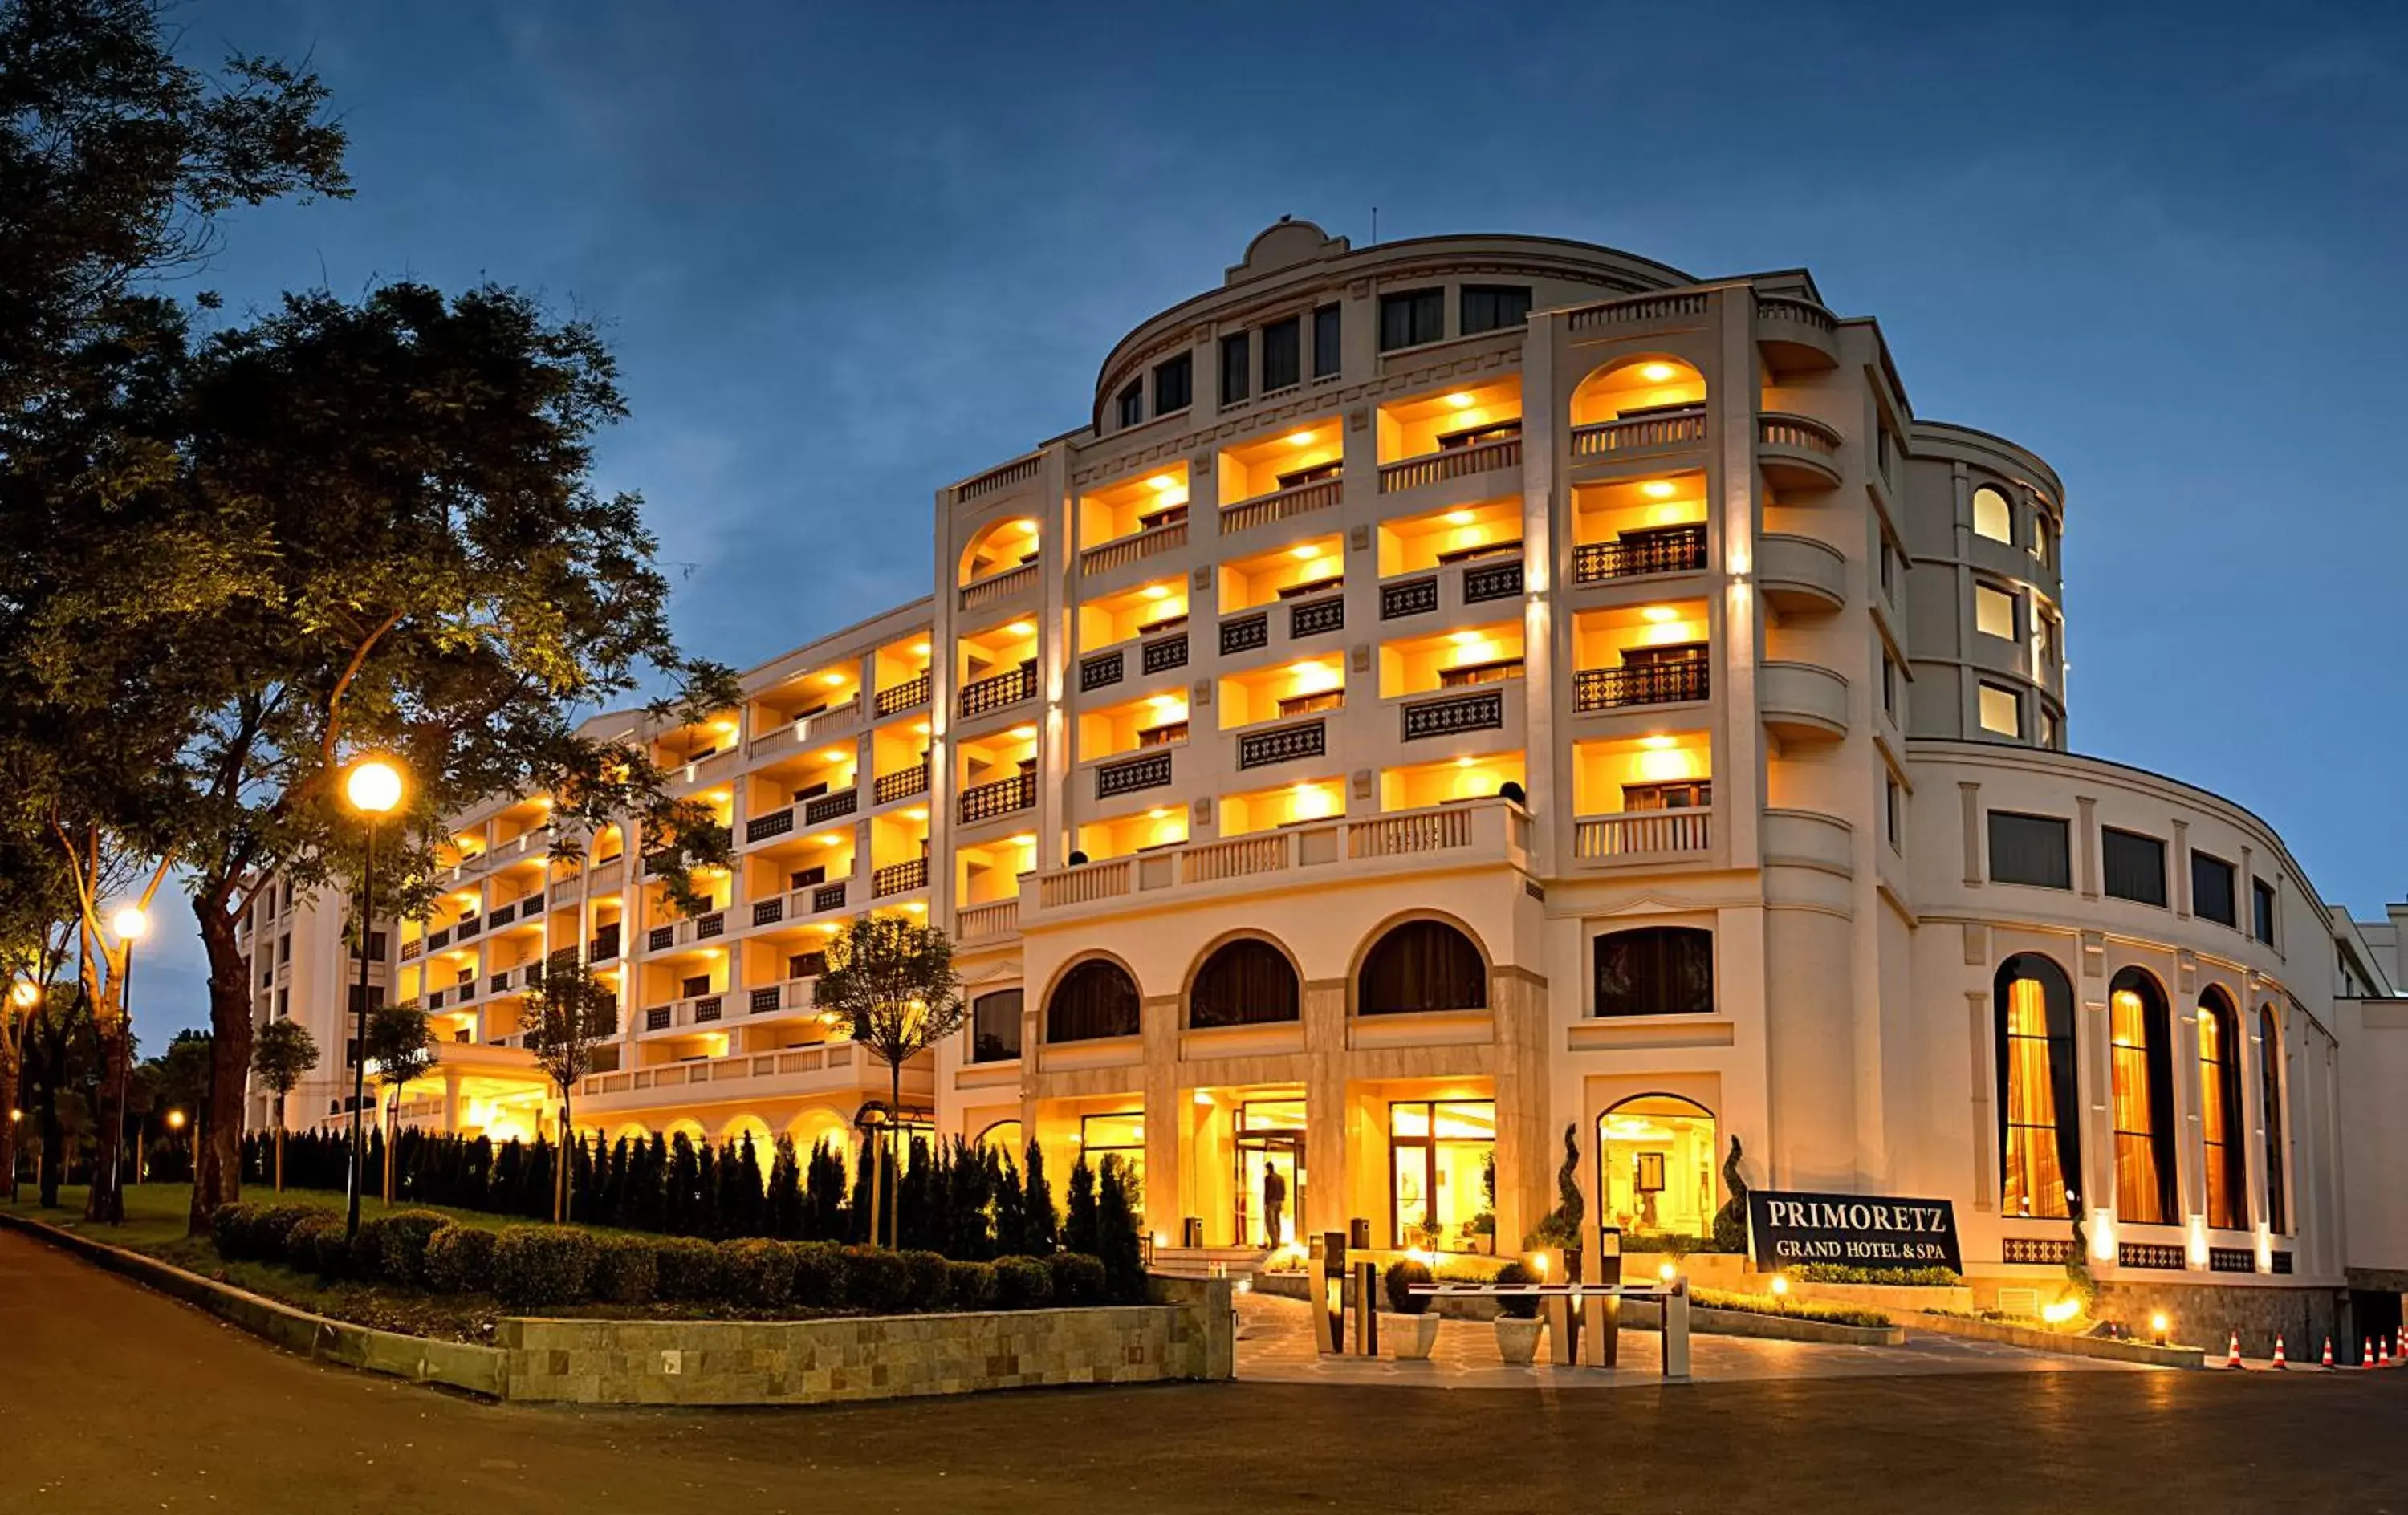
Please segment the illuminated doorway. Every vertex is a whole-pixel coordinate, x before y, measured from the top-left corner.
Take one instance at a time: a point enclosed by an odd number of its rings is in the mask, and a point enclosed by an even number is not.
[[[1710,1236],[1715,1209],[1714,1159],[1716,1136],[1713,1114],[1686,1098],[1653,1093],[1625,1100],[1598,1117],[1602,1220],[1629,1233]]]
[[[1145,1155],[1145,1129],[1142,1110],[1086,1115],[1081,1121],[1080,1143],[1082,1151],[1100,1180],[1101,1167],[1108,1157],[1119,1157],[1128,1181],[1130,1205],[1141,1215]]]
[[[1392,1210],[1391,1246],[1481,1253],[1493,1250],[1495,1224],[1495,1102],[1490,1100],[1394,1101],[1389,1108]]]
[[[1301,1098],[1244,1101],[1238,1109],[1235,1140],[1235,1242],[1241,1247],[1277,1248],[1294,1245],[1303,1203],[1305,1179],[1305,1103]]]

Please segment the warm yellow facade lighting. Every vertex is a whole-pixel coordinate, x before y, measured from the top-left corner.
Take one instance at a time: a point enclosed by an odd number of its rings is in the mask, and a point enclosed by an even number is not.
[[[1664,750],[1672,748],[1676,743],[1677,738],[1667,735],[1651,735],[1641,738],[1641,746],[1650,750]]]
[[[1644,620],[1652,623],[1664,624],[1680,619],[1680,613],[1675,607],[1665,606],[1650,606],[1643,608],[1641,613]]]
[[[1290,550],[1290,555],[1299,561],[1312,561],[1321,556],[1321,549],[1310,543],[1299,545]]]
[[[1148,487],[1157,493],[1167,493],[1179,487],[1177,479],[1168,474],[1153,476],[1146,481]]]
[[[1455,409],[1463,409],[1470,407],[1474,403],[1474,397],[1468,393],[1456,392],[1444,396],[1444,404]]]
[[[1144,587],[1140,592],[1142,598],[1151,601],[1158,601],[1168,598],[1172,592],[1167,585],[1153,584]]]
[[[1010,623],[1005,628],[1008,635],[1016,637],[1026,637],[1034,636],[1036,629],[1033,623],[1023,621]]]
[[[1289,445],[1297,447],[1309,446],[1314,439],[1315,434],[1310,430],[1300,430],[1289,435],[1286,439]]]
[[[1017,741],[1033,740],[1038,734],[1034,725],[1022,725],[1011,729],[1006,735],[1011,739]]]
[[[1676,487],[1670,480],[1648,480],[1641,486],[1642,492],[1647,497],[1654,499],[1666,499],[1671,497],[1676,492]]]
[[[1476,518],[1472,510],[1459,508],[1446,512],[1442,519],[1447,524],[1459,527],[1471,524]]]
[[[1672,379],[1677,371],[1672,365],[1660,362],[1644,364],[1640,370],[1641,378],[1652,383],[1664,383]]]

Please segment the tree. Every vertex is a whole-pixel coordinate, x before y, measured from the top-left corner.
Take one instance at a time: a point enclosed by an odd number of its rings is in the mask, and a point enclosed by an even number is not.
[[[259,1083],[274,1095],[274,1187],[279,1193],[284,1190],[285,1106],[292,1092],[318,1064],[321,1056],[312,1036],[298,1022],[278,1018],[260,1029],[252,1052],[252,1071]]]
[[[37,1176],[39,1204],[45,1208],[58,1208],[58,1191],[71,1158],[70,1126],[97,1134],[102,1103],[98,1092],[103,1061],[80,980],[66,980],[56,985],[37,1002],[22,1040],[25,1058],[23,1082],[32,1108],[41,1157]],[[78,1095],[76,1105],[62,1102],[65,1095]]]
[[[206,1136],[205,1124],[213,1064],[209,1035],[188,1029],[176,1032],[163,1053],[137,1069],[137,1086],[148,1100],[136,1104],[137,1131],[147,1131],[155,1113],[174,1130],[180,1111],[190,1151],[197,1151]],[[137,1171],[145,1153],[136,1151]]]
[[[1060,1237],[1061,1248],[1070,1252],[1093,1255],[1098,1252],[1100,1233],[1099,1208],[1096,1173],[1082,1151],[1075,1161],[1068,1179],[1064,1218]]]
[[[386,1103],[383,1196],[388,1205],[394,1201],[394,1153],[398,1133],[397,1115],[402,1091],[411,1082],[426,1075],[436,1065],[438,1050],[426,1014],[413,1006],[386,1006],[375,1011],[369,1020],[365,1052]]]
[[[867,1048],[890,1070],[890,1113],[900,1116],[903,1065],[960,1029],[968,1010],[952,961],[952,940],[941,931],[900,917],[872,916],[857,920],[827,944],[827,965],[817,980],[815,997],[851,1039]],[[886,1165],[872,1167],[873,1179]],[[899,1236],[899,1215],[893,1235]]]
[[[610,1038],[616,1028],[616,994],[590,968],[565,953],[546,969],[539,989],[521,1001],[520,1023],[523,1043],[558,1094],[560,1105],[559,1129],[564,1144],[573,1140],[573,1095],[576,1086],[593,1071],[595,1049]],[[569,1219],[570,1194],[565,1183],[556,1190],[552,1217],[556,1222]]]
[[[64,991],[58,980],[73,943],[78,908],[61,860],[53,849],[36,840],[29,843],[0,829],[0,1106],[14,1111],[24,1079],[26,1040],[45,996]],[[0,1118],[0,1201],[14,1203],[17,1192],[19,1121]]]
[[[1580,1150],[1577,1126],[1568,1122],[1563,1136],[1565,1158],[1557,1172],[1558,1204],[1540,1222],[1531,1237],[1537,1245],[1560,1247],[1568,1251],[1577,1251],[1581,1246],[1585,1206],[1579,1181]]]

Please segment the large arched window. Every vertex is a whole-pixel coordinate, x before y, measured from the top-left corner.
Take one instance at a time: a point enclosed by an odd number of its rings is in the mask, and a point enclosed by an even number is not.
[[[984,1063],[1017,1060],[1022,1056],[1022,1021],[1024,1007],[1024,991],[1011,988],[981,995],[971,1003],[972,1063]]]
[[[2246,1151],[2243,1145],[2238,1017],[2229,997],[2213,986],[2201,995],[2198,1014],[2200,1073],[2200,1118],[2204,1154],[2206,1223],[2213,1228],[2237,1230],[2247,1227]]]
[[[2065,974],[2052,960],[2033,953],[2018,953],[2002,963],[1995,980],[1998,1074],[2002,1159],[2002,1209],[2009,1216],[2064,1218],[2070,1216],[2081,1171],[2072,989]]]
[[[1418,920],[1398,924],[1380,939],[1364,961],[1357,979],[1357,1010],[1364,1015],[1485,1008],[1487,1002],[1485,964],[1478,948],[1460,930],[1439,921]]]
[[[1140,1032],[1140,996],[1133,979],[1119,965],[1106,959],[1091,959],[1073,967],[1056,984],[1047,1004],[1047,1040],[1060,1042],[1137,1036]]]
[[[1284,954],[1268,942],[1256,938],[1241,938],[1225,943],[1211,953],[1197,972],[1189,995],[1189,1025],[1199,1029],[1297,1021],[1300,1012],[1300,988],[1296,971]]]
[[[1713,936],[1710,931],[1689,927],[1647,927],[1601,935],[1594,940],[1595,1014],[1601,1017],[1656,1014],[1711,1014],[1713,1009]]]
[[[2258,1061],[2262,1106],[2267,1223],[2273,1235],[2287,1233],[2287,1219],[2282,1090],[2283,1052],[2278,1021],[2271,1006],[2260,1009]]]
[[[2164,993],[2152,977],[2137,968],[2125,968],[2110,984],[2110,1024],[2113,1121],[2115,1145],[2116,1214],[2127,1222],[2169,1224],[2176,1222],[2171,1020]]]
[[[1983,485],[1973,491],[1971,503],[1973,531],[1980,536],[2001,543],[2012,544],[2014,540],[2014,512],[2012,504],[2005,493],[1994,486]]]
[[[1710,1235],[1717,1204],[1715,1178],[1716,1127],[1713,1113],[1687,1098],[1658,1093],[1626,1099],[1600,1114],[1598,1126],[1601,1220],[1633,1234],[1678,1234],[1701,1238]]]

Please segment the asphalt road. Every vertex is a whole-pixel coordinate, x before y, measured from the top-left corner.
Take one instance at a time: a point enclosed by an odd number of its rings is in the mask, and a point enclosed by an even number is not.
[[[593,1412],[488,1405],[288,1357],[205,1316],[10,1234],[0,1232],[0,1511],[279,1511],[548,1512],[910,1512],[1265,1511],[1846,1511],[2408,1510],[2400,1428],[2408,1425],[2408,1373],[2323,1378],[2196,1373],[2033,1373],[1787,1381],[1570,1393],[1239,1384],[1045,1392],[823,1410]]]

